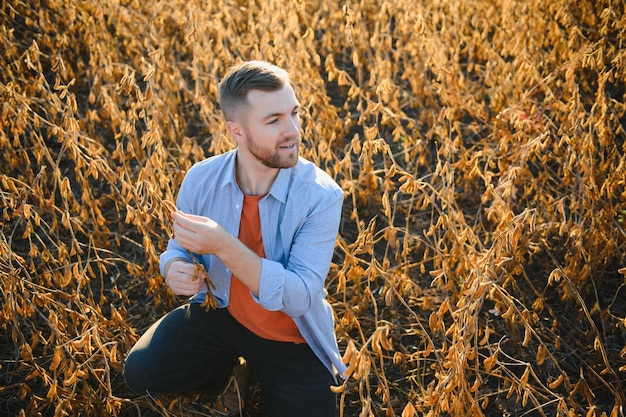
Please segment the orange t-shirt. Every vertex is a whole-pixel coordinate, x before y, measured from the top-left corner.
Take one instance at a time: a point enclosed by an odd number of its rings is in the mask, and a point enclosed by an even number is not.
[[[230,288],[230,300],[228,309],[235,319],[258,336],[266,339],[285,342],[304,343],[305,341],[299,331],[292,318],[280,311],[270,311],[265,309],[252,298],[251,292],[237,277],[233,275]],[[260,220],[258,208],[258,203],[263,196],[244,196],[244,200],[239,231],[239,240],[261,257],[265,257],[263,245]]]

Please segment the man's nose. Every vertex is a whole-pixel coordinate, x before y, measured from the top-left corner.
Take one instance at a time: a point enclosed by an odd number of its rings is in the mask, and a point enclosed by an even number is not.
[[[285,135],[288,136],[298,135],[300,132],[300,128],[301,126],[299,116],[291,116],[287,118],[285,129]]]

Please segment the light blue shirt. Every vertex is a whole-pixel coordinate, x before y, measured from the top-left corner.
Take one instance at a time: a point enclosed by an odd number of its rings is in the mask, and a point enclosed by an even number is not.
[[[280,170],[268,194],[258,202],[265,256],[262,260],[258,297],[252,294],[254,300],[267,310],[283,312],[292,317],[303,337],[320,360],[334,376],[344,373],[345,366],[342,362],[335,335],[333,311],[326,297],[325,282],[333,254],[340,221],[343,198],[343,191],[329,175],[304,158],[300,158],[295,167]],[[244,196],[236,181],[235,166],[237,149],[218,156],[214,156],[194,165],[185,176],[177,200],[177,208],[183,212],[211,218],[233,235],[238,236]],[[215,287],[213,293],[222,308],[229,304],[231,272],[215,255],[193,256],[205,267]],[[169,261],[179,258],[190,259],[188,252],[174,239],[170,239],[166,251],[160,256],[161,274]],[[201,302],[207,297],[205,289],[191,298],[191,302]]]

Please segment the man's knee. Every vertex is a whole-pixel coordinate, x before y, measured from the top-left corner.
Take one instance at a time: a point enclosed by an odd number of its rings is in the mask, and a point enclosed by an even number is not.
[[[134,393],[138,395],[145,395],[148,389],[145,383],[145,379],[146,373],[142,366],[142,362],[139,357],[140,355],[132,351],[125,360],[124,364],[123,375],[124,380],[128,388]]]

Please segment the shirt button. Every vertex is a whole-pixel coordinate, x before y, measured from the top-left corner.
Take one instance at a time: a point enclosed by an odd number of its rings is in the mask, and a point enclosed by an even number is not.
[[[239,209],[240,207],[240,206],[238,203],[235,207],[237,208],[235,209]]]

